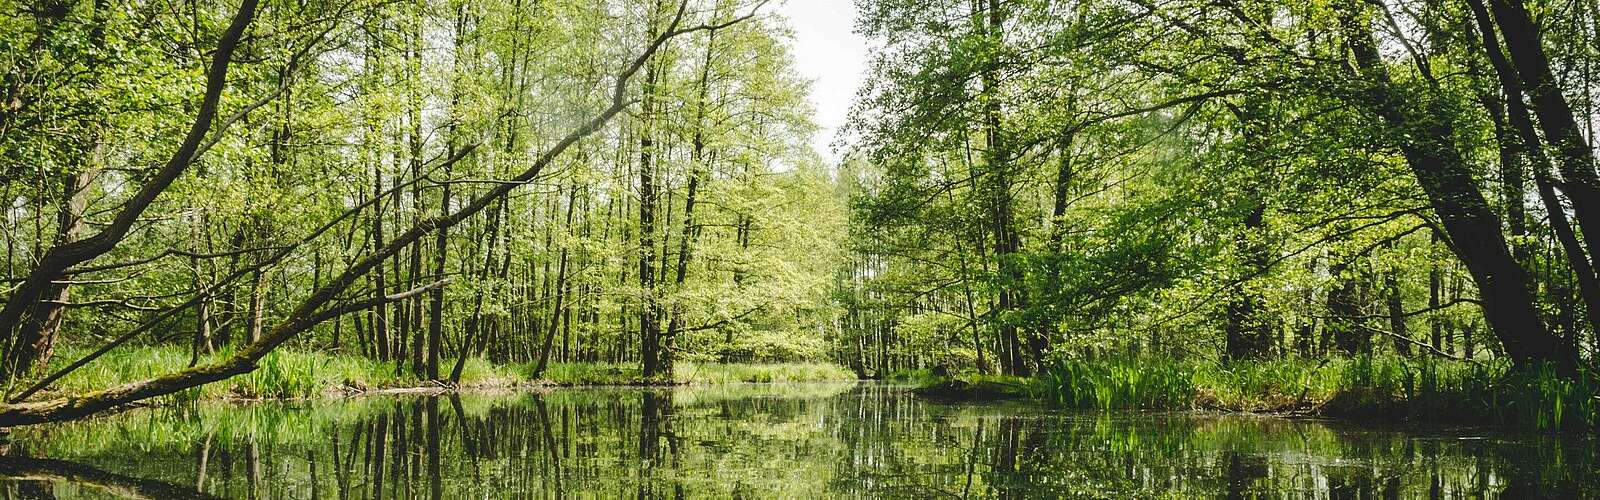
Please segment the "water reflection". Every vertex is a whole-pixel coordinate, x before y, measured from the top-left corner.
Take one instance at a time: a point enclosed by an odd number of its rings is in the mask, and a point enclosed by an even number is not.
[[[1064,414],[1020,404],[946,405],[916,400],[900,388],[872,385],[750,385],[663,390],[583,389],[497,395],[377,397],[344,401],[145,410],[92,421],[15,431],[0,461],[0,498],[148,497],[308,498],[615,497],[658,498],[880,497],[963,498],[1111,497],[1512,498],[1594,498],[1598,447],[1591,437],[1513,436],[1461,431],[1415,433],[1282,419],[1174,414]]]

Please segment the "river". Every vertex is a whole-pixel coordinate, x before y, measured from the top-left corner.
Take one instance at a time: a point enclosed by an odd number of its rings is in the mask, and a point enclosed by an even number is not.
[[[1253,416],[1182,413],[1092,413],[1059,411],[1024,403],[935,403],[912,396],[905,387],[863,383],[705,386],[666,389],[582,388],[493,394],[369,396],[349,399],[142,409],[80,422],[12,430],[0,461],[0,498],[196,497],[287,498],[715,497],[720,498],[1041,498],[1262,497],[1319,498],[1596,498],[1600,449],[1593,437],[1516,434],[1478,428],[1412,428]]]

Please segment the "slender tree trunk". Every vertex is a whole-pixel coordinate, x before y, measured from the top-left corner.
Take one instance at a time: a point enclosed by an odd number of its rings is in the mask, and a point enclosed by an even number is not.
[[[1394,334],[1393,345],[1397,353],[1403,356],[1412,356],[1412,345],[1408,331],[1401,288],[1399,282],[1400,269],[1392,268],[1385,271],[1384,276],[1385,300],[1390,326],[1390,332]],[[1388,246],[1392,248],[1395,244],[1391,241]]]
[[[429,320],[425,358],[420,352],[413,355],[414,364],[424,365],[427,377],[432,380],[440,380],[439,360],[442,341],[444,291],[442,287],[433,289],[429,298]],[[467,56],[464,45],[467,34],[469,13],[467,4],[458,4],[454,36],[454,75],[461,75],[464,70],[463,59]],[[463,83],[458,79],[454,84],[450,105],[451,122],[448,128],[448,152],[453,157],[458,151],[460,118],[459,111]],[[446,264],[449,251],[448,228],[440,227],[434,234],[433,272],[436,279],[442,279],[446,274]],[[447,181],[441,184],[439,218],[448,217],[452,208],[452,184]],[[443,174],[446,180],[452,175],[447,166]],[[413,350],[420,351],[424,347],[420,345],[414,345]]]
[[[467,358],[475,352],[471,347],[476,339],[481,336],[480,330],[484,330],[482,311],[484,296],[483,290],[480,288],[474,292],[473,311],[467,322],[455,363],[451,370],[450,381],[454,383],[459,382]],[[499,235],[503,213],[503,206],[498,206],[490,212],[487,242],[487,247],[483,264],[479,274],[480,281],[486,281],[496,267],[497,257],[495,250],[500,240]]]
[[[995,252],[999,274],[999,304],[998,319],[1003,336],[1013,345],[1022,345],[1025,336],[1026,347],[1032,359],[1024,359],[1022,350],[1014,350],[1012,364],[1013,374],[1025,376],[1031,373],[1031,368],[1041,363],[1048,348],[1048,340],[1041,335],[1031,332],[1020,332],[1014,313],[1026,308],[1025,280],[1016,258],[1020,248],[1020,239],[1015,227],[1012,205],[1010,158],[1002,128],[998,77],[994,68],[990,67],[982,72],[984,111],[984,127],[986,136],[985,166],[988,184]],[[1003,12],[999,0],[987,0],[985,11],[979,15],[983,33],[996,48],[1003,43]],[[991,61],[991,66],[999,64]]]
[[[1048,295],[1061,288],[1062,270],[1062,261],[1064,257],[1065,219],[1066,211],[1070,202],[1071,186],[1076,174],[1074,170],[1074,146],[1075,134],[1069,131],[1062,136],[1056,149],[1059,156],[1053,194],[1053,203],[1050,222],[1050,251],[1055,254],[1048,267],[1049,277],[1045,284]],[[1052,340],[1062,340],[1059,325],[1062,318],[1053,316],[1045,319],[1045,331]],[[961,256],[963,279],[967,271],[965,257]],[[983,364],[980,345],[978,352],[980,372]],[[970,290],[967,290],[969,315],[971,304]],[[974,339],[978,334],[974,328]],[[1050,302],[1062,300],[1057,298]]]
[[[252,343],[259,341],[261,337],[264,317],[263,286],[264,277],[262,271],[258,271],[253,274],[249,303],[248,313],[247,342]]]
[[[444,297],[442,288],[436,288],[430,293],[425,368],[427,377],[432,380],[439,380],[439,369],[438,364],[443,324],[443,307]],[[435,232],[433,263],[433,274],[441,279],[446,273],[446,259],[448,251],[447,229],[441,228]],[[446,183],[441,188],[440,218],[448,216],[450,201],[450,184]],[[413,358],[414,364],[424,364],[415,362],[422,357],[414,354]],[[423,346],[417,345],[414,349],[421,350]]]
[[[373,251],[380,250],[385,241],[383,214],[383,200],[381,200],[383,189],[382,170],[378,160],[371,158],[373,181],[372,185],[373,207],[374,214],[370,217]],[[378,359],[385,360],[390,359],[391,347],[388,309],[388,304],[380,301],[372,309],[372,318],[373,341]],[[376,295],[381,296],[388,290],[384,269],[380,266],[372,271],[373,290]],[[377,133],[369,129],[369,137]],[[373,144],[367,143],[365,147],[372,148]],[[253,336],[251,342],[256,341]]]
[[[717,32],[713,29],[708,35],[697,88],[697,96],[693,135],[691,141],[691,165],[686,189],[685,206],[679,240],[673,287],[675,295],[668,327],[661,341],[662,357],[660,364],[663,372],[670,375],[673,369],[675,341],[683,326],[685,309],[681,296],[697,235],[695,213],[698,191],[704,171],[708,169],[706,156],[705,119],[710,83],[710,77]]]
[[[191,367],[196,365],[202,356],[210,353],[211,323],[209,297],[203,296],[195,307],[195,330],[191,347],[191,359],[187,365]],[[190,265],[198,265],[192,261]],[[201,291],[202,296],[207,292]]]
[[[660,359],[660,328],[656,292],[655,243],[657,192],[654,158],[655,152],[653,125],[655,109],[655,89],[658,77],[656,63],[651,63],[647,66],[642,92],[639,164],[640,199],[639,206],[640,231],[639,235],[638,280],[642,293],[639,313],[640,353],[644,378],[653,378],[663,375]]]
[[[1327,293],[1326,302],[1327,317],[1320,345],[1324,351],[1331,347],[1346,355],[1354,355],[1362,350],[1364,336],[1360,330],[1359,278],[1349,268],[1352,261],[1362,256],[1345,257],[1334,256],[1328,272],[1334,283]]]
[[[559,259],[552,310],[548,323],[548,328],[538,355],[538,360],[531,377],[536,378],[541,375],[547,366],[554,338],[565,308],[565,301],[568,294],[568,249],[565,241],[559,253]],[[568,199],[565,222],[565,227],[571,227],[576,196],[577,187],[574,183]],[[570,237],[570,230],[566,236]]]
[[[410,173],[413,180],[420,179],[423,175],[424,137],[422,126],[423,116],[422,107],[424,100],[418,88],[421,80],[422,22],[419,18],[407,25],[407,48],[405,56],[408,104],[406,111],[408,156]],[[413,344],[417,344],[423,330],[424,301],[432,298],[419,297],[396,304],[396,308],[407,311],[405,321],[400,324],[402,337],[407,330],[413,335]],[[407,252],[407,266],[411,287],[419,286],[421,282],[423,245],[420,241],[410,246]],[[419,224],[425,216],[426,211],[421,182],[414,182],[409,192],[412,205],[413,224]],[[419,3],[419,12],[412,14],[420,18],[422,14]]]

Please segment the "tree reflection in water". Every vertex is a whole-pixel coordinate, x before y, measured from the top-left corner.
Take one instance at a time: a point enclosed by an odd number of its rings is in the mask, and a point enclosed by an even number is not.
[[[916,497],[920,498],[1147,497],[1153,496],[1374,498],[1383,497],[1593,497],[1597,447],[1592,436],[1500,435],[1492,432],[1383,430],[1359,425],[1187,414],[1066,414],[1023,404],[936,404],[918,400],[896,386],[836,385],[756,385],[663,389],[577,389],[498,395],[377,397],[337,401],[145,410],[84,422],[14,431],[0,471],[0,498],[68,498],[94,496],[291,498],[630,497]]]

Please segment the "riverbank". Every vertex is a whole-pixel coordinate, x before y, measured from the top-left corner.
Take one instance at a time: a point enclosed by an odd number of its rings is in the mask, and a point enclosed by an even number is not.
[[[363,357],[284,349],[265,356],[254,372],[159,398],[155,403],[164,404],[216,399],[299,399],[413,389],[442,388],[444,384],[413,375],[408,362],[378,361]],[[495,364],[481,358],[468,358],[456,388],[485,389],[553,386],[645,385],[686,385],[736,383],[803,382],[855,380],[855,375],[844,367],[822,363],[780,363],[746,364],[678,362],[672,380],[645,380],[637,366],[608,363],[550,363],[539,377],[532,377],[535,364]],[[139,347],[112,352],[61,379],[46,395],[78,394],[164,374],[189,364],[189,353],[175,347]],[[69,350],[57,354],[52,370],[85,354]],[[456,360],[441,360],[441,370],[447,374]],[[217,353],[211,357],[223,357],[228,353]]]
[[[1600,383],[1592,373],[1575,381],[1558,377],[1549,369],[1513,370],[1508,363],[1497,361],[1484,363],[1392,357],[1362,357],[1321,360],[1284,359],[1223,364],[1148,357],[1075,360],[1057,363],[1031,379],[968,373],[940,377],[926,371],[900,372],[888,378],[918,384],[917,393],[934,399],[955,400],[1010,398],[1035,399],[1057,407],[1104,410],[1202,410],[1304,416],[1497,424],[1537,430],[1600,430]]]
[[[1019,498],[1219,498],[1232,496],[1347,498],[1592,498],[1600,441],[1566,436],[1473,429],[1425,429],[1191,412],[1064,412],[1036,404],[935,404],[909,395],[904,384],[793,383],[679,386],[669,390],[622,387],[566,390],[467,391],[440,396],[401,395],[237,404],[215,400],[153,411],[130,411],[72,422],[12,429],[6,437],[11,451],[0,461],[0,482],[15,491],[53,491],[58,498],[98,497],[129,490],[153,498],[194,497],[195,491],[226,498],[405,498],[437,492],[440,498],[568,497],[587,493],[619,497],[673,495],[716,498],[889,498],[953,496]],[[55,460],[47,470],[19,466],[18,457]],[[181,485],[167,490],[106,488],[157,483]]]
[[[1548,370],[1514,371],[1504,362],[1479,363],[1379,356],[1317,360],[1284,359],[1223,364],[1149,357],[1132,359],[1110,358],[1061,362],[1029,378],[969,373],[940,376],[926,369],[891,373],[886,380],[916,385],[918,395],[935,400],[966,401],[1025,399],[1056,407],[1093,410],[1209,411],[1337,418],[1496,424],[1539,430],[1600,430],[1600,383],[1592,375],[1578,380],[1561,379]],[[539,377],[532,377],[534,364],[496,364],[474,357],[465,363],[460,383],[452,386],[413,376],[408,363],[286,349],[267,356],[254,372],[149,401],[159,405],[205,400],[303,399],[376,393],[460,389],[481,390],[560,386],[690,385],[745,383],[853,381],[856,375],[841,366],[823,363],[734,364],[679,362],[671,381],[644,379],[636,366],[607,363],[551,363]],[[44,396],[78,394],[164,374],[188,363],[189,354],[175,347],[141,347],[114,352],[62,379]],[[67,351],[56,356],[56,363],[68,363],[84,353]],[[443,360],[445,372],[455,360]]]

